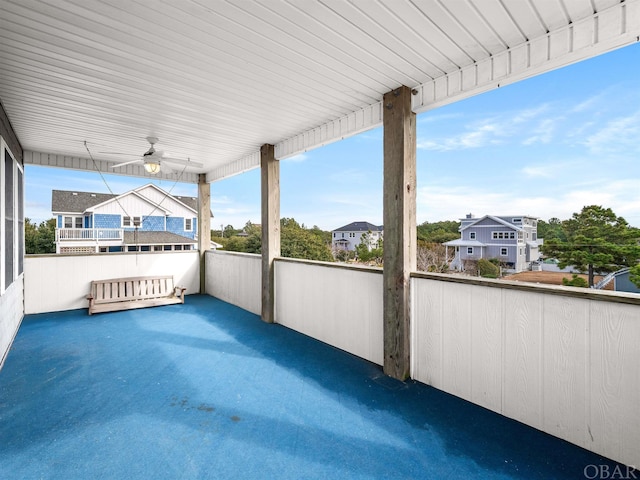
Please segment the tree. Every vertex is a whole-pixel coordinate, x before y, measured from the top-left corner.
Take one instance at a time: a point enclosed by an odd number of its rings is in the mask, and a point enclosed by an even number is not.
[[[447,250],[441,243],[432,243],[420,240],[417,241],[417,271],[434,272],[444,273],[448,272],[450,263],[453,259],[453,252],[448,252],[450,258],[446,258]]]
[[[306,229],[295,221],[293,218],[281,218],[281,253],[282,257],[297,258],[333,262],[334,260],[331,250],[320,235],[314,234],[313,230]]]
[[[640,288],[640,264],[630,268],[630,281]]]
[[[433,223],[425,222],[417,226],[417,239],[429,243],[443,243],[460,238],[459,228],[460,226],[460,222],[454,221],[442,221]]]
[[[562,221],[556,217],[552,217],[547,223],[543,220],[538,221],[537,228],[537,237],[548,241],[553,239],[557,239],[566,240],[562,227]]]
[[[379,239],[376,243],[371,239],[371,231],[369,231],[361,236],[360,243],[355,248],[357,260],[363,263],[368,263],[372,262],[376,265],[381,266],[383,262],[383,240]]]
[[[25,218],[25,254],[42,254],[55,253],[55,237],[56,219],[54,218],[41,222],[37,227],[29,218]]]
[[[640,246],[638,242],[640,235],[640,230],[629,226],[624,218],[616,216],[612,210],[601,206],[592,205],[583,207],[581,213],[574,213],[571,219],[563,221],[561,225],[564,237],[554,238],[545,241],[541,251],[546,255],[558,259],[560,268],[572,265],[582,272],[588,272],[588,285],[593,287],[595,272],[608,273],[615,271],[625,266],[635,266],[640,256]]]

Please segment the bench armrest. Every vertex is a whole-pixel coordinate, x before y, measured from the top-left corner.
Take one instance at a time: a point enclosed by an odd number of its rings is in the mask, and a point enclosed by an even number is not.
[[[184,292],[186,291],[186,287],[183,287],[177,286],[175,287],[174,288],[174,295],[179,298],[181,299],[182,303],[184,303],[184,299],[185,295]]]

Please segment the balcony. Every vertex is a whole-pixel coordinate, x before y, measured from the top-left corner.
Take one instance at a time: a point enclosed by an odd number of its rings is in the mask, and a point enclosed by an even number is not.
[[[106,241],[117,241],[123,239],[123,229],[104,229],[82,228],[56,228],[56,242],[63,241],[85,240]]]
[[[206,295],[187,296],[186,304],[87,317],[85,294],[96,273],[106,278],[170,272],[192,294],[199,289],[199,256],[197,252],[107,255],[43,256],[25,258],[25,319],[0,376],[1,464],[18,477],[59,476],[82,477],[91,472],[125,472],[132,478],[190,476],[308,478],[392,477],[397,478],[583,478],[609,470],[628,471],[610,458],[635,466],[638,456],[637,404],[640,400],[637,359],[640,330],[637,296],[484,280],[465,280],[443,274],[412,274],[412,381],[400,382],[383,375],[382,272],[378,268],[354,267],[279,258],[275,264],[277,326],[260,322],[260,256],[220,252],[206,253]]]

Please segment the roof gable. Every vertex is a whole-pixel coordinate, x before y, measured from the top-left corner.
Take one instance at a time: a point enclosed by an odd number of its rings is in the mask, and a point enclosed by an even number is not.
[[[502,219],[502,218],[491,215],[486,215],[479,218],[472,222],[460,227],[461,232],[471,227],[479,226],[487,220],[490,220],[501,225],[517,231],[523,230],[522,228],[509,222]]]
[[[93,212],[106,206],[113,203],[118,203],[122,200],[129,196],[134,196],[146,203],[154,207],[154,209],[162,212],[166,215],[170,215],[171,211],[160,205],[154,202],[148,198],[140,194],[136,191],[132,190],[105,201],[101,203],[87,209],[88,212]],[[122,206],[122,210],[125,210]]]

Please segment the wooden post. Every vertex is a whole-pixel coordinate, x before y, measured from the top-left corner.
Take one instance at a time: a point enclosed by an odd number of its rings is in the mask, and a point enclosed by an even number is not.
[[[206,253],[211,247],[211,227],[210,184],[206,182],[206,174],[198,174],[198,216],[197,220],[198,242],[198,247],[200,255],[200,294],[206,294],[206,271],[205,267],[206,259]]]
[[[266,144],[261,147],[261,229],[262,275],[262,312],[261,317],[264,322],[271,323],[275,322],[274,273],[274,259],[280,255],[280,195],[279,172],[279,163],[276,159],[274,146]]]
[[[410,272],[416,270],[416,118],[411,109],[411,89],[403,86],[384,95],[383,103],[384,151],[384,189],[383,210],[384,232],[383,308],[384,324],[384,373],[399,380],[405,380],[410,373]]]

